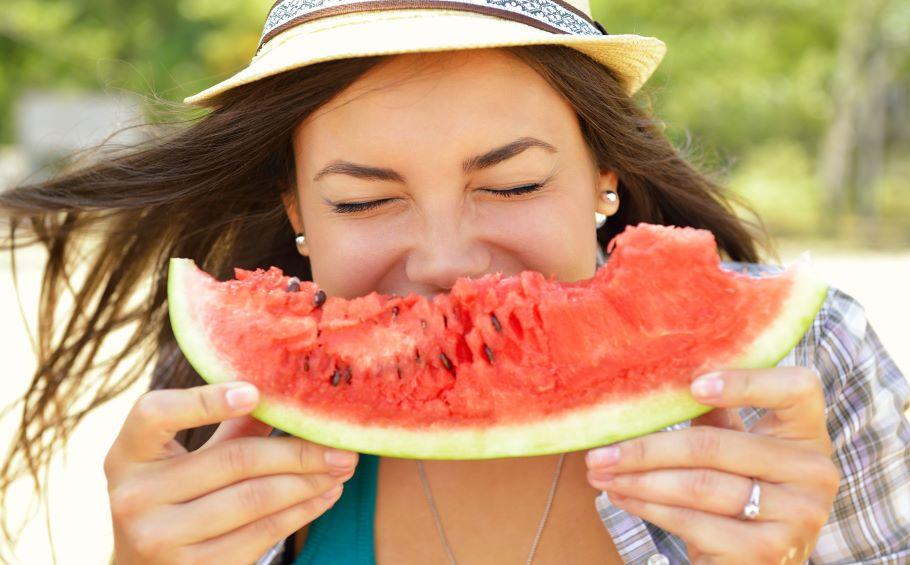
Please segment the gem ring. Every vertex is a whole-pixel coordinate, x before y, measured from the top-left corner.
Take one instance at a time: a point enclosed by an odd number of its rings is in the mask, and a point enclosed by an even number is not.
[[[755,520],[760,515],[760,496],[761,492],[760,485],[756,478],[752,477],[752,486],[748,500],[739,516],[739,519],[744,520]]]

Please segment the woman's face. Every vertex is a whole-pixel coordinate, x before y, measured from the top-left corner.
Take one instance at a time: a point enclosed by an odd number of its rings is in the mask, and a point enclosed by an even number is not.
[[[299,210],[288,200],[287,211],[295,231],[305,233],[314,280],[329,294],[349,298],[375,292],[404,295],[412,292],[428,296],[448,290],[458,277],[478,277],[498,270],[508,276],[531,269],[567,282],[588,278],[595,273],[596,242],[594,211],[612,215],[617,207],[600,198],[603,191],[615,190],[617,179],[613,172],[599,172],[582,136],[573,107],[528,66],[498,49],[399,55],[371,71],[300,124],[293,135]],[[510,196],[496,191],[528,187]]]

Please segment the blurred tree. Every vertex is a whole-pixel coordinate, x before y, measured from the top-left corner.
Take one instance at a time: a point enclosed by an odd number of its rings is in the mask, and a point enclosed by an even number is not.
[[[843,22],[835,75],[833,79],[835,108],[821,146],[820,171],[826,193],[826,203],[831,213],[824,227],[829,234],[835,230],[838,219],[846,213],[856,212],[862,219],[866,230],[879,225],[881,212],[879,208],[878,182],[884,171],[889,124],[890,118],[901,111],[896,101],[905,96],[890,96],[907,92],[907,80],[901,81],[896,71],[908,54],[900,51],[906,47],[906,33],[910,25],[903,29],[902,37],[893,36],[894,26],[888,25],[897,14],[892,15],[891,10],[897,3],[890,0],[853,0],[849,11]]]
[[[129,90],[145,94],[154,92],[167,98],[179,99],[244,66],[255,48],[269,3],[256,1],[228,2],[213,0],[161,0],[154,2],[121,2],[113,0],[3,0],[3,16],[0,20],[0,144],[13,142],[14,134],[11,117],[17,94],[26,88]]]
[[[683,142],[690,136],[705,144],[707,164],[733,164],[752,147],[771,140],[785,138],[813,146],[824,130],[830,99],[824,85],[834,67],[840,26],[844,11],[842,3],[825,0],[709,0],[670,3],[651,0],[592,0],[592,12],[610,33],[632,33],[655,36],[667,42],[668,52],[649,84],[659,113],[669,124],[668,130],[676,141]]]

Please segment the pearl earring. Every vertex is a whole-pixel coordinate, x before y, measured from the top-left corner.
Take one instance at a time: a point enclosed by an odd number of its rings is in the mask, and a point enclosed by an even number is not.
[[[295,240],[296,245],[298,252],[302,255],[306,255],[306,240],[305,235],[301,233],[296,235]]]
[[[618,200],[618,196],[615,191],[607,191],[601,194],[601,198],[607,201],[611,204],[615,204]],[[596,227],[598,229],[604,225],[606,221],[607,216],[598,212],[595,212]]]

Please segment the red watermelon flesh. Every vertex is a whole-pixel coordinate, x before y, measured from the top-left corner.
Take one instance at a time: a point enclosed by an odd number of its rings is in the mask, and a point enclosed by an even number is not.
[[[722,269],[713,236],[709,231],[642,224],[628,228],[614,240],[610,261],[590,279],[565,284],[531,270],[512,277],[490,274],[477,279],[459,278],[449,293],[432,297],[371,294],[349,300],[325,295],[315,283],[294,281],[277,269],[235,270],[235,280],[219,282],[185,259],[172,259],[169,286],[170,315],[179,345],[201,376],[208,381],[244,380],[256,383],[265,398],[253,415],[282,430],[323,444],[368,453],[406,457],[465,459],[542,454],[581,449],[652,431],[708,411],[689,396],[688,385],[699,374],[722,367],[773,366],[794,346],[816,314],[828,288],[800,262],[777,275],[755,277]]]

